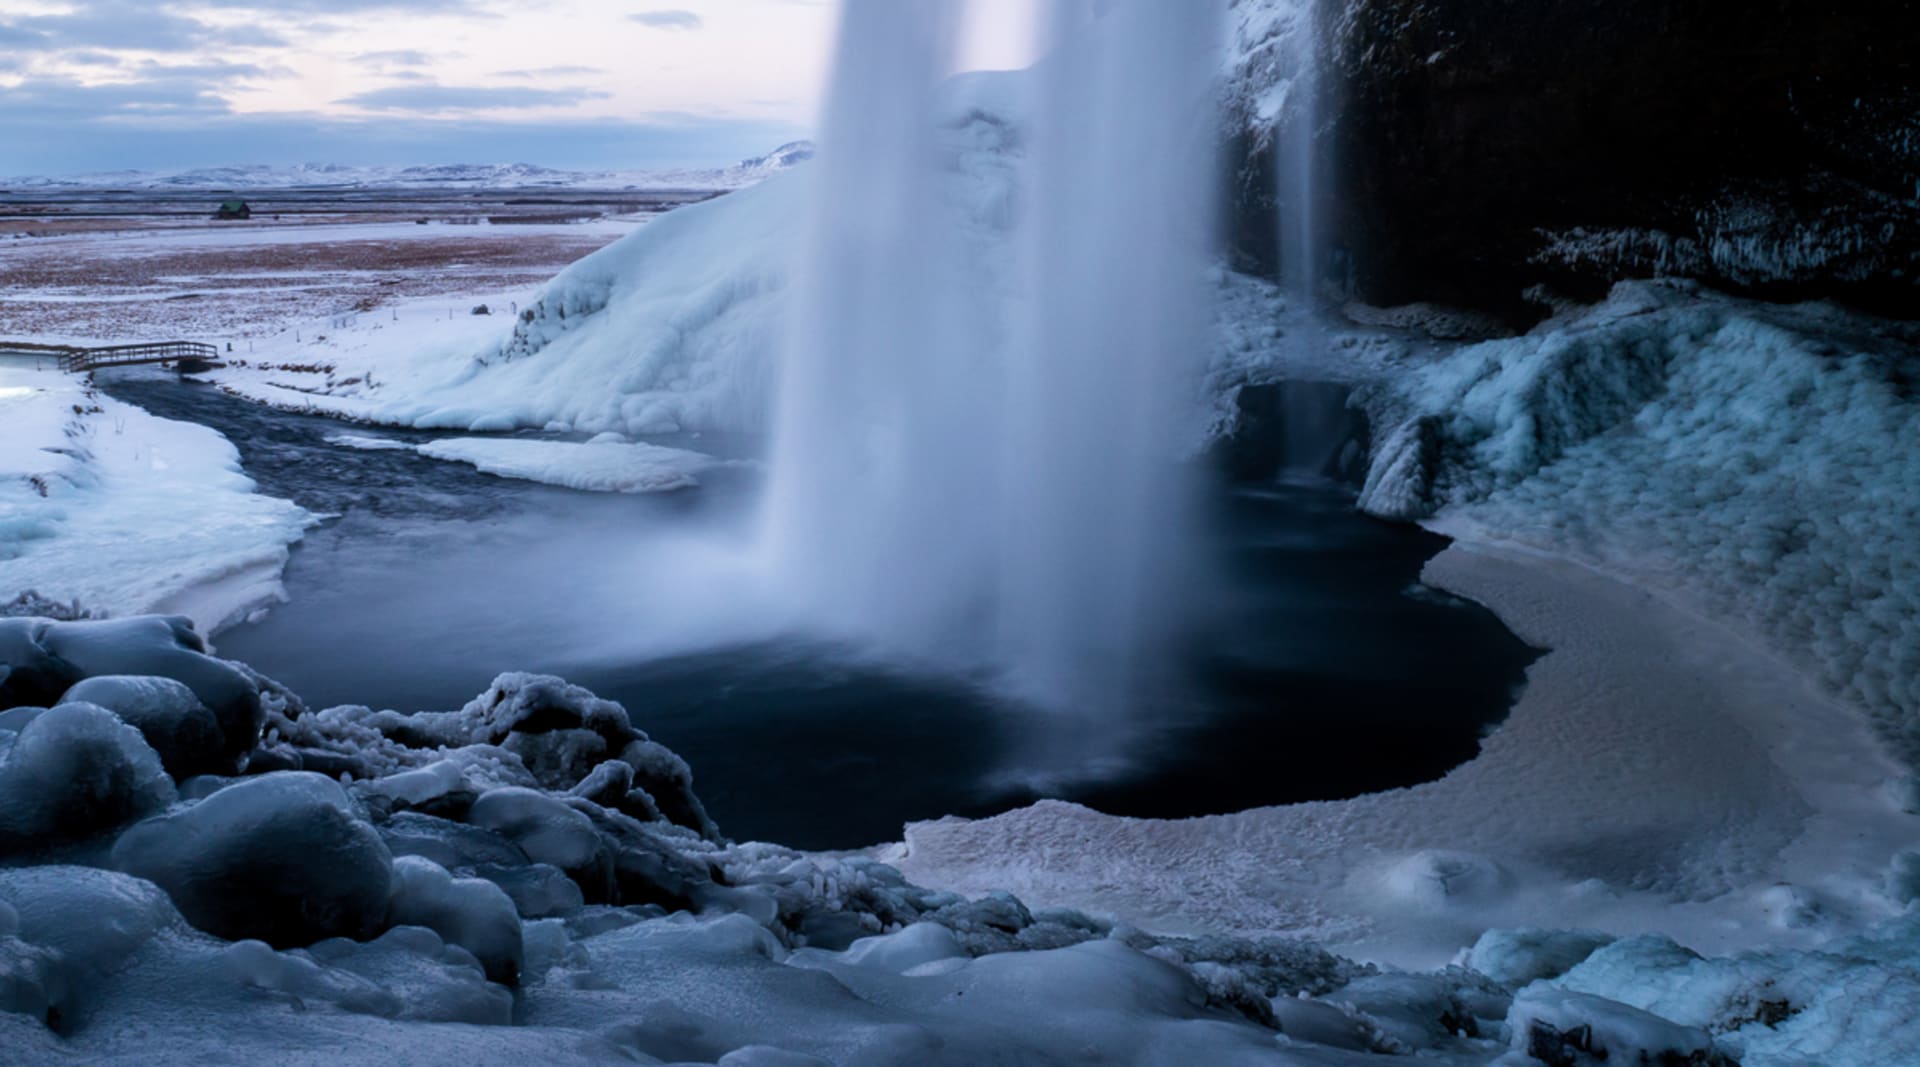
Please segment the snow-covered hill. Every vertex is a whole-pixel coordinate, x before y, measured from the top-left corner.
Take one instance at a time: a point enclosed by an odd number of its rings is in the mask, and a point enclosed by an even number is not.
[[[617,189],[730,189],[748,185],[807,161],[813,155],[813,143],[799,140],[727,167],[636,170],[563,170],[528,163],[450,164],[400,166],[355,166],[332,163],[307,163],[292,165],[236,165],[165,171],[116,171],[57,176],[35,176],[3,179],[7,187],[18,191],[115,189],[190,190],[403,188],[408,189],[474,188]]]

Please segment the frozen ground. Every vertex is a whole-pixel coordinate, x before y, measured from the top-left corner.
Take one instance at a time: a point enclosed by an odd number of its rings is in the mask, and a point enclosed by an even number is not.
[[[471,295],[534,285],[571,262],[640,227],[644,216],[565,224],[465,225],[387,221],[152,228],[136,225],[0,243],[0,338],[45,343],[106,343],[182,339],[215,343],[243,359],[290,324],[301,324],[299,340],[288,330],[289,349],[353,316],[380,310],[391,317],[397,304],[433,319],[467,314],[480,302]],[[283,351],[275,362],[289,362],[296,355]]]
[[[306,512],[289,502],[256,495],[233,447],[216,432],[201,426],[160,419],[100,394],[79,377],[36,366],[35,359],[0,357],[0,604],[27,590],[89,610],[120,614],[157,611],[187,615],[207,632],[277,598],[288,550],[312,520]]]

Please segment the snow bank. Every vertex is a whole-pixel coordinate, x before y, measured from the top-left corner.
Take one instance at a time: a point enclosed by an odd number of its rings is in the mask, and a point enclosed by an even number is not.
[[[238,454],[228,442],[206,427],[160,419],[94,391],[84,379],[0,357],[0,505],[0,603],[28,590],[113,615],[155,612],[188,614],[208,634],[283,596],[279,580],[291,544],[299,539],[312,518],[290,502],[260,496],[240,470]]]
[[[1681,592],[1716,617],[1739,620],[1836,690],[1875,712],[1883,733],[1909,762],[1920,761],[1920,575],[1911,564],[1920,554],[1920,405],[1910,393],[1910,365],[1920,339],[1909,329],[1816,306],[1776,307],[1711,296],[1677,286],[1628,282],[1601,305],[1549,322],[1525,337],[1466,347],[1413,377],[1402,390],[1415,409],[1385,440],[1370,476],[1362,506],[1389,518],[1437,517],[1442,531],[1573,555],[1651,587]]]
[[[642,443],[595,441],[581,443],[516,439],[459,438],[435,441],[417,448],[428,457],[469,463],[486,473],[588,491],[632,493],[661,492],[697,486],[697,475],[722,462],[697,452]]]
[[[780,329],[779,293],[786,287],[789,250],[799,223],[808,176],[804,168],[716,200],[677,209],[567,268],[536,294],[508,294],[489,303],[522,308],[505,337],[497,319],[446,320],[399,309],[390,317],[370,316],[346,329],[303,327],[258,343],[259,366],[217,371],[208,376],[234,392],[277,405],[331,411],[374,423],[476,432],[560,426],[587,433],[653,434],[684,429],[752,429],[762,426],[768,404],[773,349]]]

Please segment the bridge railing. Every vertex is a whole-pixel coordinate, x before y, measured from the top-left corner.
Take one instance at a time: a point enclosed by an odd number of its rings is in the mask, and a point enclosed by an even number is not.
[[[188,360],[217,361],[219,351],[215,345],[183,341],[99,347],[74,350],[61,356],[61,369],[71,372],[82,372],[108,366]]]

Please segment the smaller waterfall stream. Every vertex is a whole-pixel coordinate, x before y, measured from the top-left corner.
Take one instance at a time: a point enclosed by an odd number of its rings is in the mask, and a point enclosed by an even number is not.
[[[1319,55],[1320,33],[1319,0],[1300,0],[1287,49],[1292,68],[1279,135],[1275,140],[1277,193],[1281,284],[1303,308],[1311,308],[1320,300],[1325,266],[1325,253],[1320,206],[1321,160],[1317,136],[1323,116],[1323,75]]]

